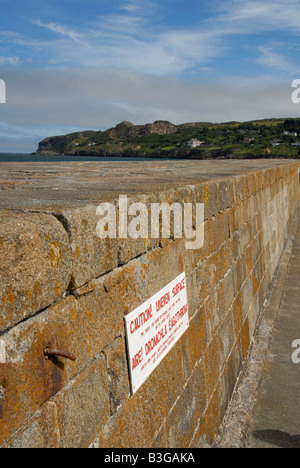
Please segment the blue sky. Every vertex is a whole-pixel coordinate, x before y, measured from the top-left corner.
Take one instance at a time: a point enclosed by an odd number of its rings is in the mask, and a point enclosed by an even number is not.
[[[300,76],[299,50],[300,46],[300,0],[209,0],[109,0],[61,0],[41,1],[0,0],[0,79],[5,79],[7,90],[7,104],[0,104],[0,151],[34,151],[39,141],[48,136],[83,129],[107,129],[125,119],[137,124],[150,122],[160,118],[174,122],[243,120],[299,115],[299,108],[291,102],[291,82]]]

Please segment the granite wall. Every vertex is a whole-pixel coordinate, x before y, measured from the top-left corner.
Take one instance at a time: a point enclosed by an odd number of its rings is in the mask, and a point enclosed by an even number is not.
[[[216,437],[253,337],[257,320],[264,303],[284,245],[299,199],[299,163],[293,163],[214,179],[163,191],[136,195],[134,201],[140,201],[149,206],[153,202],[205,203],[205,241],[202,249],[186,250],[184,239],[100,240],[96,233],[97,217],[95,204],[57,213],[14,210],[0,210],[0,444],[1,448],[16,447],[197,447],[203,439],[210,444]],[[124,317],[182,273],[186,273],[190,325],[188,329],[135,395],[131,395],[126,347]],[[45,348],[59,348],[76,356],[76,361],[60,357],[46,359]]]

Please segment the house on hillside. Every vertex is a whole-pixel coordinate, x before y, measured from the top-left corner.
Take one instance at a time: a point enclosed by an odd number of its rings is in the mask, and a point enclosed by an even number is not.
[[[273,148],[278,147],[280,145],[280,141],[278,140],[271,140],[270,143]]]
[[[196,148],[200,146],[205,142],[201,141],[197,140],[199,139],[193,139],[189,140],[187,144],[188,148]]]
[[[255,140],[252,136],[251,138],[248,137],[244,139],[244,144],[248,144],[254,141]]]

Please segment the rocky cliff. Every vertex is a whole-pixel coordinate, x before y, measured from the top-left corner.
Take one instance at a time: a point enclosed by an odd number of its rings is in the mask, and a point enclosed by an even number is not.
[[[116,126],[114,129],[108,130],[110,137],[113,138],[125,139],[132,138],[153,134],[163,135],[175,133],[177,131],[177,127],[171,123],[167,121],[157,121],[152,124],[141,125],[135,126],[131,122],[125,121]]]
[[[99,145],[116,143],[117,140],[120,143],[125,140],[129,140],[153,134],[162,135],[174,134],[177,131],[178,127],[167,121],[157,121],[151,124],[141,125],[135,125],[127,121],[123,121],[114,128],[109,129],[103,132],[87,131],[74,133],[62,136],[49,137],[40,142],[38,149],[35,154],[40,155],[74,154],[78,153],[79,146],[83,146],[94,147],[91,151],[85,152],[87,153],[94,152],[101,153]],[[103,147],[101,151],[105,151]]]
[[[87,138],[95,132],[86,131],[88,132],[79,132],[61,136],[57,136],[49,137],[40,142],[38,149],[35,154],[40,155],[53,155],[64,154],[66,147],[79,138]]]

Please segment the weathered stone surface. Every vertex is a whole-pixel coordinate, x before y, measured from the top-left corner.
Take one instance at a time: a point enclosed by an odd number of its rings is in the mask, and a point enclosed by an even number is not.
[[[62,389],[74,376],[91,362],[105,347],[119,336],[124,335],[124,324],[123,320],[124,312],[120,290],[106,292],[103,286],[103,282],[99,281],[93,292],[76,300],[74,295],[64,299],[37,316],[26,321],[13,328],[1,337],[2,344],[5,348],[5,364],[0,364],[0,386],[4,387],[6,391],[2,412],[0,430],[0,443],[4,440],[6,435],[18,426],[20,420],[30,417],[38,407]],[[68,351],[77,357],[76,363],[62,358],[45,360],[44,352],[45,348],[57,348]],[[126,358],[122,364],[126,365]]]
[[[106,363],[105,357],[101,354],[94,359],[91,365],[86,368],[54,397],[52,401],[57,405],[58,423],[61,436],[59,444],[59,448],[77,448],[88,447],[93,440],[95,433],[99,432],[108,420],[110,415],[109,393]]]
[[[206,310],[202,307],[194,316],[190,322],[190,326],[189,328],[181,339],[183,347],[183,368],[185,372],[186,377],[192,373],[195,366],[200,360],[204,354],[206,348],[208,343],[207,328],[207,321]]]
[[[57,411],[56,405],[52,402],[47,402],[36,413],[22,428],[21,430],[16,432],[1,448],[59,448],[60,434],[58,426]]]
[[[0,301],[1,312],[0,317],[0,331],[4,330],[39,311],[59,299],[67,289],[70,281],[71,265],[71,256],[68,236],[62,225],[53,217],[43,214],[30,213],[26,214],[0,211]]]
[[[205,379],[203,369],[199,365],[187,383],[175,405],[169,417],[166,422],[167,444],[169,447],[184,448],[188,447],[198,423],[199,415],[204,411],[206,401],[205,388],[203,384]]]
[[[138,391],[133,397],[129,398],[102,429],[99,435],[99,447],[103,447],[108,448],[112,447],[117,448],[125,447],[130,448],[146,448],[151,446],[154,439],[174,403],[181,392],[185,380],[181,362],[181,346],[177,345],[169,353],[151,375],[147,381]]]
[[[109,402],[105,358],[103,355],[99,355],[88,368],[81,373],[68,385],[51,400],[41,407],[32,418],[3,445],[2,448],[78,448],[87,447],[91,441],[94,433],[102,427],[107,422],[109,415]]]
[[[108,376],[108,382],[110,401],[110,415],[114,414],[122,405],[125,400],[130,397],[130,387],[126,352],[125,343],[123,338],[119,337],[107,346],[103,351],[106,361]]]
[[[78,355],[78,350],[74,345],[74,328],[72,318],[76,317],[76,301],[74,297],[69,297],[48,309],[44,312],[14,327],[7,333],[1,336],[2,343],[5,350],[5,362],[0,363],[0,386],[5,389],[5,397],[1,404],[0,421],[0,444],[25,421],[29,419],[39,407],[52,397],[56,393],[73,377],[80,364],[81,359],[75,363],[61,359],[45,359],[44,352],[46,347],[63,349]]]
[[[100,239],[97,234],[96,228],[100,218],[96,213],[97,207],[93,205],[88,206],[68,211],[63,211],[58,217],[66,228],[70,236],[73,265],[72,266],[71,289],[76,289],[82,286],[93,278],[97,278],[107,272],[112,270],[118,266],[118,239]]]
[[[7,190],[1,191],[0,208],[41,212],[2,212],[5,248],[2,252],[3,276],[9,287],[24,287],[18,268],[26,271],[28,281],[35,280],[40,268],[43,273],[43,289],[37,290],[38,306],[25,289],[14,308],[14,295],[9,291],[1,309],[0,346],[0,443],[5,447],[188,447],[206,446],[214,440],[227,408],[242,362],[247,355],[259,314],[266,298],[299,197],[299,164],[285,161],[218,162],[178,161],[172,163],[148,161],[144,163],[84,163],[60,164],[58,168],[38,163],[20,170],[18,180],[10,198]],[[124,317],[165,286],[182,272],[186,272],[190,327],[134,396],[130,396]],[[120,194],[128,194],[128,202],[144,202],[150,213],[151,203],[205,203],[205,240],[202,249],[186,250],[186,239],[174,239],[174,224],[172,220],[170,239],[98,239],[96,231],[98,219],[96,208],[103,200],[116,204]],[[48,346],[61,348],[78,356],[75,362],[62,358],[45,359],[44,350]],[[14,183],[13,165],[8,164],[1,177]],[[53,296],[53,282],[58,278],[61,283]],[[31,310],[25,300],[26,295],[35,306]],[[33,197],[34,189],[39,189],[39,200]],[[66,275],[65,284],[59,275]]]

